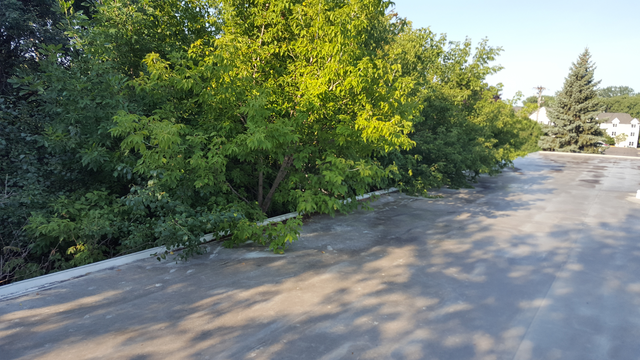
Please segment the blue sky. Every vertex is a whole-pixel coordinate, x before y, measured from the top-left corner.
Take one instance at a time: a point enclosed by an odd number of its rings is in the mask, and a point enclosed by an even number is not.
[[[607,1],[542,0],[538,1],[441,1],[395,0],[396,11],[402,16],[413,22],[414,27],[430,27],[435,33],[446,33],[449,40],[463,40],[468,36],[476,43],[483,38],[488,38],[490,45],[503,48],[503,52],[496,62],[505,68],[487,80],[493,85],[500,83],[504,84],[503,98],[512,98],[519,89],[527,97],[535,93],[534,87],[540,85],[548,88],[543,94],[552,95],[561,88],[571,65],[585,47],[589,48],[597,68],[595,72],[596,79],[602,80],[601,87],[612,86],[629,86],[640,93],[640,0],[630,1],[611,0]]]

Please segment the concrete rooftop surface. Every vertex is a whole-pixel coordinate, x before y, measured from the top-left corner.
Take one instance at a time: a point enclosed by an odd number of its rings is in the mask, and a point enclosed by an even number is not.
[[[347,216],[315,216],[305,224],[301,239],[282,257],[257,248],[224,249],[211,242],[209,253],[184,263],[160,262],[151,258],[70,280],[51,288],[0,302],[0,359],[334,359],[639,359],[640,355],[640,201],[634,198],[640,186],[640,159],[536,153],[518,161],[498,177],[483,177],[474,189],[437,191],[443,198],[418,198],[396,193],[382,197],[372,204],[374,211],[360,211]]]

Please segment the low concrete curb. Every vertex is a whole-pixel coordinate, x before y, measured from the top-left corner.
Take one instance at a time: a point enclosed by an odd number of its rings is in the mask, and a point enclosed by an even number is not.
[[[70,269],[49,274],[13,283],[8,285],[0,286],[0,301],[12,298],[36,291],[52,287],[64,281],[84,276],[90,273],[123,265],[139,260],[150,258],[153,254],[163,252],[167,249],[163,246],[161,246],[126,255],[121,256]],[[270,223],[279,222],[298,216],[298,212],[292,212],[267,219],[259,225],[265,225]],[[356,200],[363,200],[368,198],[398,191],[397,187],[388,189],[375,191],[357,197]],[[213,234],[206,234],[201,239],[203,242],[213,240]],[[219,235],[225,235],[229,232],[225,232]]]
[[[297,216],[300,214],[297,212],[293,212],[291,213],[285,214],[270,218],[258,224],[260,225],[264,225],[275,222],[280,222]],[[372,196],[377,196],[398,191],[400,189],[392,188],[372,192],[362,195],[356,197],[356,200],[361,200],[369,198]],[[351,202],[351,199],[348,199],[347,202]]]
[[[565,155],[586,156],[592,156],[599,157],[603,159],[612,158],[620,158],[633,159],[640,160],[640,157],[627,156],[613,155],[595,154],[575,153],[564,152],[546,151],[540,151],[537,153],[546,154],[558,154]]]

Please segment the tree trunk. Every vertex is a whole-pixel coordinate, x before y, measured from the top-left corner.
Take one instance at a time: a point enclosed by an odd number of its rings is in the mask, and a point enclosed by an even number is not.
[[[286,155],[282,163],[281,167],[271,188],[265,199],[261,206],[261,209],[265,214],[268,209],[270,205],[273,196],[277,188],[282,180],[283,180],[287,173],[287,168],[291,166],[293,162],[293,155]]]

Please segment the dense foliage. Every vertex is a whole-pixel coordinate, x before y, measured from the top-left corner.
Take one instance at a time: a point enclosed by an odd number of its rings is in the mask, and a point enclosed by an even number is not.
[[[633,89],[627,86],[611,86],[603,88],[597,90],[599,96],[603,98],[609,98],[621,96],[632,96],[637,95]]]
[[[79,7],[70,2],[41,2],[60,11],[45,14],[40,26],[52,35],[32,44],[18,40],[12,42],[29,48],[3,62],[12,86],[1,96],[0,165],[4,193],[0,201],[0,215],[5,225],[0,233],[0,283],[22,279],[160,245],[170,249],[157,255],[164,258],[173,249],[182,248],[181,258],[201,251],[200,240],[205,233],[232,234],[224,239],[229,247],[252,239],[279,253],[300,234],[301,218],[274,225],[257,224],[268,216],[294,211],[305,214],[347,212],[358,206],[355,197],[369,191],[395,185],[413,193],[425,194],[428,188],[467,186],[481,174],[495,174],[517,157],[535,150],[539,125],[512,111],[512,102],[500,100],[499,88],[489,86],[484,79],[501,68],[489,65],[501,51],[483,41],[474,49],[470,41],[452,42],[425,29],[416,29],[390,11],[391,2],[378,0],[334,1],[309,0],[257,1],[173,0],[99,1]],[[28,39],[31,30],[15,28],[13,39]],[[32,2],[0,0],[18,7]]]
[[[546,108],[553,106],[556,100],[556,97],[551,95],[542,95],[542,103],[541,107],[548,107]],[[535,104],[537,109],[537,107],[538,97],[534,95],[528,97],[524,100],[523,101],[523,106],[526,106],[530,104]]]
[[[499,93],[500,89],[488,86],[484,79],[489,75],[499,71],[501,67],[488,65],[499,55],[500,49],[489,47],[486,41],[482,41],[474,50],[470,41],[458,42],[448,42],[444,35],[438,36],[429,30],[408,28],[402,33],[391,52],[393,61],[397,61],[405,72],[411,75],[415,85],[415,98],[421,105],[421,121],[415,123],[413,132],[409,137],[417,144],[409,150],[389,152],[386,156],[386,162],[395,164],[399,170],[396,176],[399,185],[411,193],[426,194],[427,189],[441,186],[460,187],[467,186],[481,174],[495,174],[517,157],[536,150],[540,127],[524,114],[514,114],[513,108],[514,101],[501,101]]]
[[[603,132],[600,128],[600,124],[596,117],[602,110],[596,89],[599,82],[594,79],[595,66],[591,61],[591,56],[587,48],[572,65],[569,75],[565,79],[562,90],[557,94],[555,103],[548,108],[547,114],[552,124],[544,127],[545,134],[540,138],[539,146],[544,150],[571,152],[579,152],[596,153],[600,151],[599,143],[603,141]]]
[[[631,96],[627,95],[623,95],[606,98],[602,98],[601,101],[604,107],[606,112],[617,113],[626,113],[630,114],[633,118],[640,118],[640,94]]]
[[[635,92],[634,89],[627,86],[610,86],[604,88],[598,89],[598,93],[600,100],[605,112],[616,113],[627,113],[636,118],[640,118],[640,94]]]
[[[611,86],[596,90],[604,112],[619,113],[627,113],[636,118],[640,118],[640,94],[634,92],[632,88],[625,86]],[[537,107],[537,96],[530,96],[523,101],[523,105],[532,113]],[[543,95],[543,106],[550,107],[555,103],[557,97],[551,96]]]

